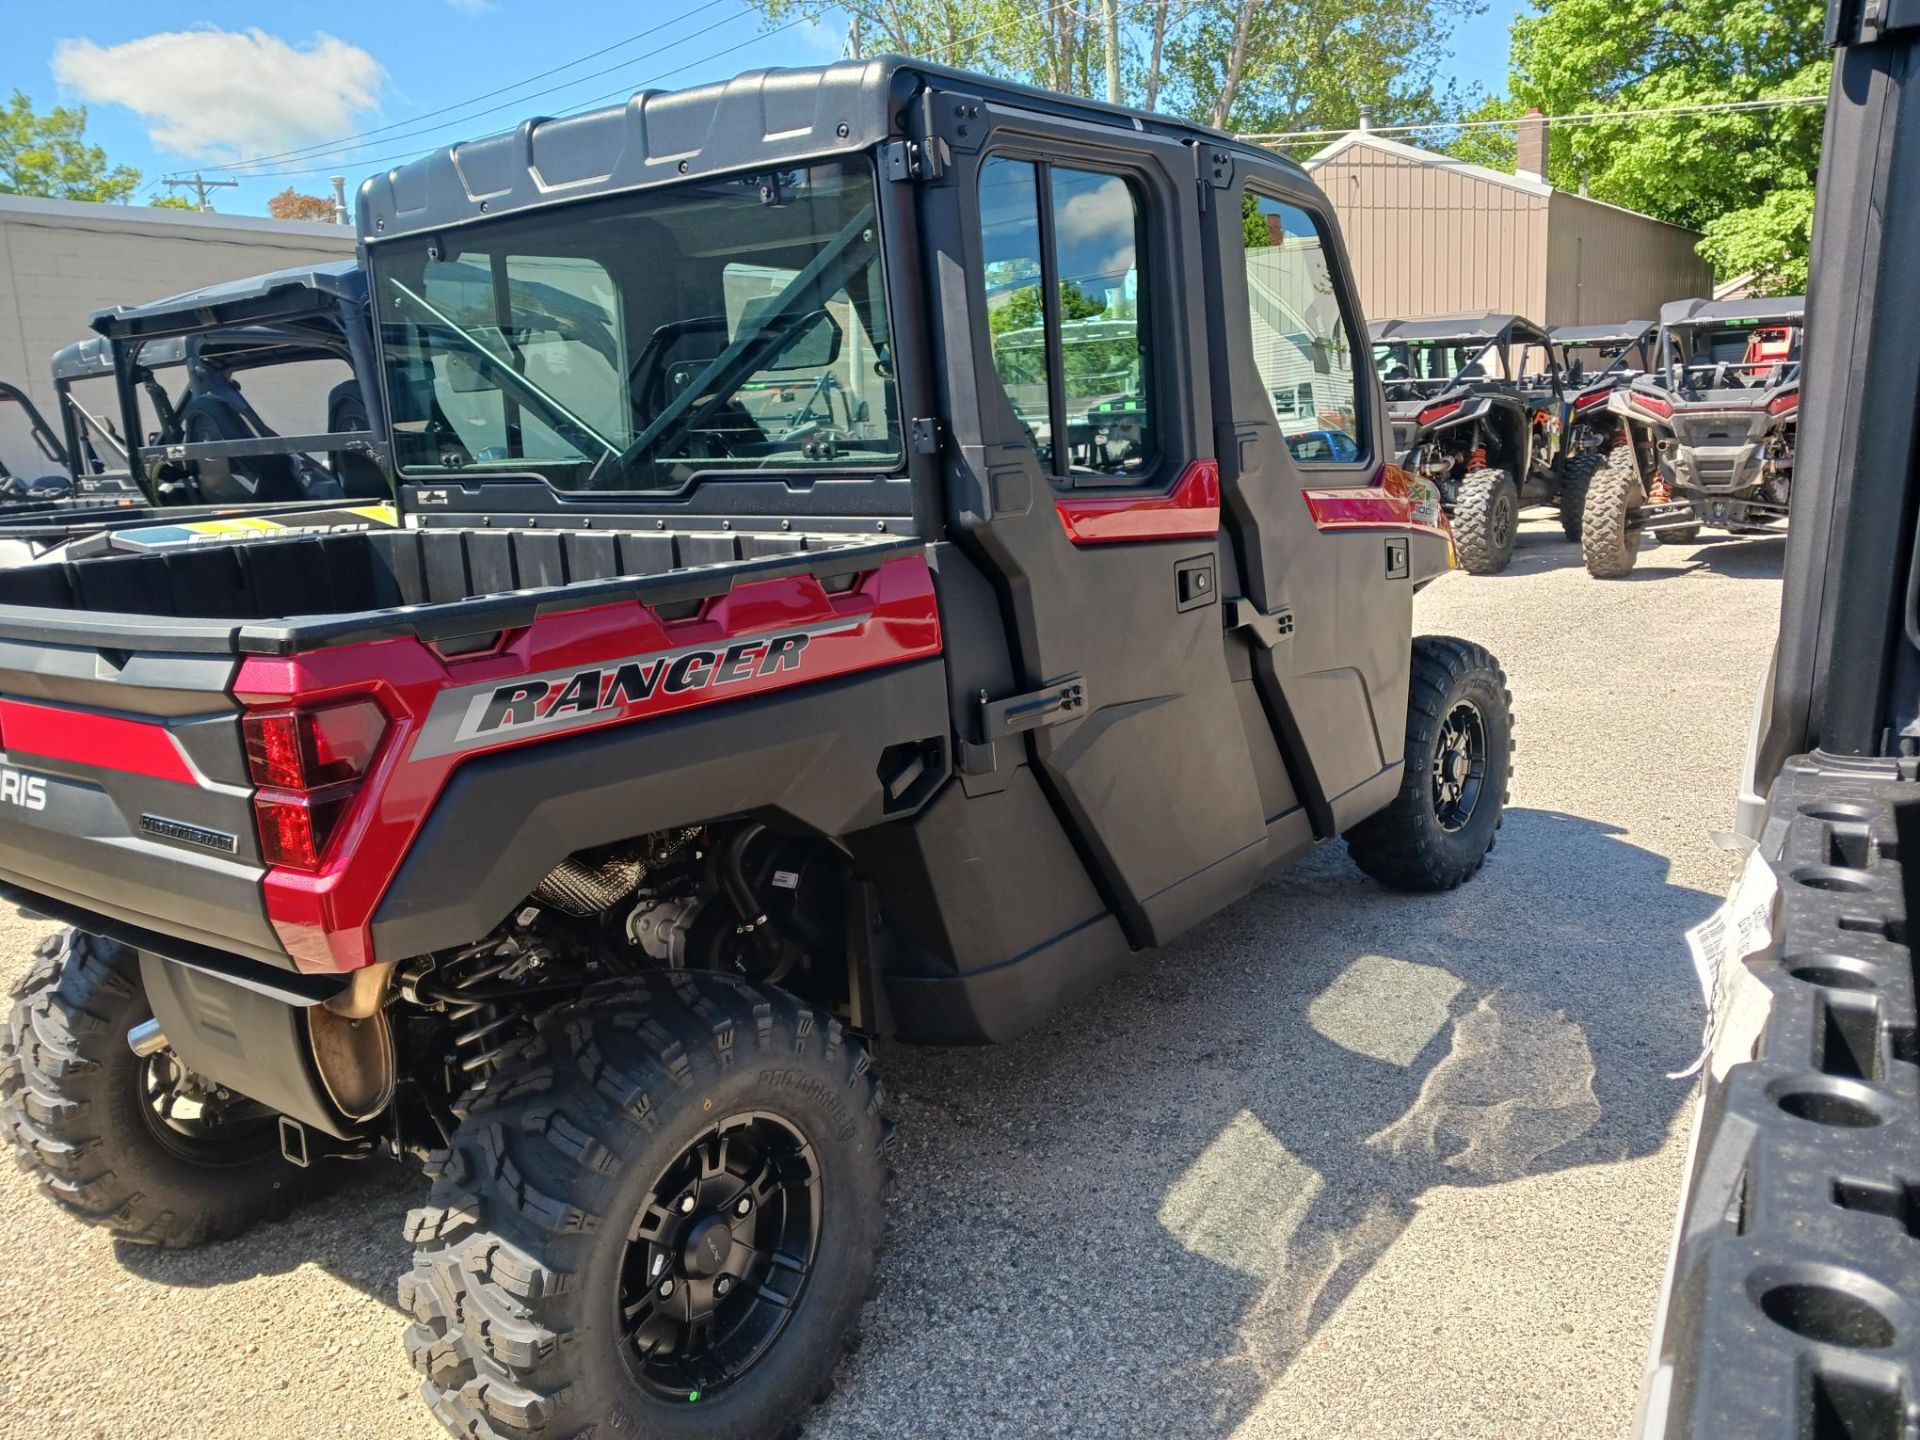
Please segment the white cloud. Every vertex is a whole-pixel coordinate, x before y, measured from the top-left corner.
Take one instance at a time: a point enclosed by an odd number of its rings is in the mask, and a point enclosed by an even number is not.
[[[123,105],[141,116],[155,145],[194,160],[231,160],[329,140],[353,131],[360,117],[375,108],[386,71],[367,51],[321,33],[300,46],[258,29],[233,32],[210,28],[158,33],[109,47],[84,39],[60,40],[51,59],[55,78],[90,102]]]

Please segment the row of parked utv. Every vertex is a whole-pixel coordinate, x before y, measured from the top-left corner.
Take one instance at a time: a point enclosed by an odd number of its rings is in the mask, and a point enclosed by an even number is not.
[[[1663,543],[1691,543],[1705,525],[1737,534],[1764,532],[1788,516],[1799,404],[1803,297],[1754,301],[1681,300],[1664,305],[1659,320],[1544,328],[1514,314],[1380,322],[1371,327],[1374,363],[1383,386],[1401,465],[1440,489],[1462,567],[1474,574],[1498,574],[1512,561],[1520,513],[1530,505],[1556,508],[1567,538],[1580,544],[1589,574],[1608,579],[1631,571],[1644,535]]]

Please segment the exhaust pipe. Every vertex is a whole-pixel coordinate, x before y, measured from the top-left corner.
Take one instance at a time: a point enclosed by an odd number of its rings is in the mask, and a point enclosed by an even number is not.
[[[134,1055],[145,1059],[168,1047],[168,1042],[157,1019],[150,1019],[128,1031],[127,1042]]]

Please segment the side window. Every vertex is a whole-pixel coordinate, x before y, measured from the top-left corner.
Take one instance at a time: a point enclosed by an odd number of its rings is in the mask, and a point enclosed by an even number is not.
[[[996,372],[1043,466],[1064,483],[1124,483],[1147,476],[1154,459],[1148,335],[1144,292],[1141,202],[1135,189],[1123,176],[993,156],[983,164],[980,180],[984,295]]]
[[[1305,463],[1349,463],[1366,458],[1355,369],[1356,356],[1371,354],[1350,332],[1334,284],[1320,225],[1312,215],[1299,207],[1248,191],[1242,206],[1248,297],[1255,364],[1292,454]]]

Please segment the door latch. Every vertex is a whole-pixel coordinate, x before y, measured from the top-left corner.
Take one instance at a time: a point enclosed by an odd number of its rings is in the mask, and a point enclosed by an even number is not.
[[[1291,637],[1294,630],[1294,618],[1289,606],[1282,605],[1272,612],[1265,612],[1246,597],[1235,597],[1226,601],[1224,614],[1226,630],[1246,629],[1258,645],[1270,650]]]
[[[1076,673],[1036,690],[998,700],[989,700],[983,690],[980,695],[981,743],[1079,718],[1088,708],[1085,677]]]

